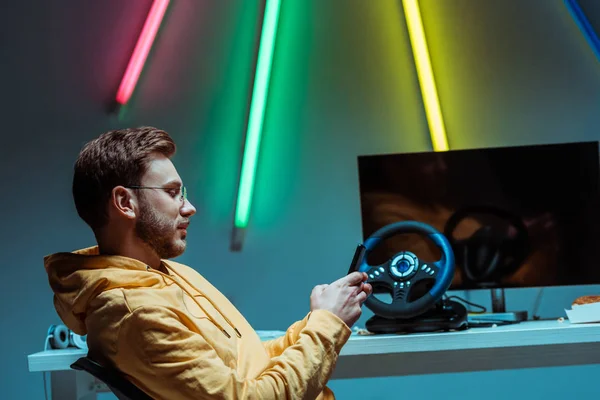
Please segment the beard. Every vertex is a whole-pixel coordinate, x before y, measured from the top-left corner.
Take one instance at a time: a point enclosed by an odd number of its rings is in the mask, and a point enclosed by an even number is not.
[[[146,201],[140,200],[140,216],[136,223],[135,230],[139,238],[155,251],[161,259],[168,259],[176,257],[180,255],[185,251],[186,245],[185,237],[179,239],[175,237],[177,230],[174,221],[167,217],[158,213],[152,207],[148,207]]]

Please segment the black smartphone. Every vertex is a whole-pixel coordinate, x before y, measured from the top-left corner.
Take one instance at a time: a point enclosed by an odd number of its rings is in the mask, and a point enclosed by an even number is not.
[[[366,249],[366,248],[363,244],[359,244],[356,250],[351,264],[349,268],[348,274],[358,270],[359,267],[363,260]]]

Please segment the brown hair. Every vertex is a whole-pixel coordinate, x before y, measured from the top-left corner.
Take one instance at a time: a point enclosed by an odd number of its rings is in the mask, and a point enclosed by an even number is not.
[[[167,132],[153,127],[140,127],[109,131],[88,143],[82,148],[74,167],[74,176],[72,189],[75,206],[80,217],[95,231],[103,226],[107,221],[106,207],[113,188],[120,185],[127,186],[139,185],[142,177],[146,170],[148,160],[151,154],[157,152],[167,157],[171,157],[176,151],[175,144]]]

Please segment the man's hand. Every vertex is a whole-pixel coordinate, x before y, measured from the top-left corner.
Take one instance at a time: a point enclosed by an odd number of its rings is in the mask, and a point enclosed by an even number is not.
[[[361,306],[366,299],[372,292],[371,284],[365,283],[368,274],[359,272],[353,272],[328,285],[318,285],[313,290],[310,298],[311,310],[323,309],[331,312],[341,319],[351,328],[361,315],[362,311]]]

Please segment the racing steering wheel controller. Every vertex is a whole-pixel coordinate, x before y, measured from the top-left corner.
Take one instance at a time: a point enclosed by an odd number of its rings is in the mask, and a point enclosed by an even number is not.
[[[373,333],[425,332],[467,329],[467,310],[462,304],[451,300],[443,300],[443,296],[448,289],[454,277],[455,263],[453,250],[446,237],[432,226],[416,221],[401,221],[384,226],[366,239],[364,243],[358,246],[349,272],[358,271],[367,273],[368,278],[367,282],[379,290],[391,294],[392,303],[386,303],[371,294],[364,303],[375,315],[366,322],[366,329]],[[408,233],[419,234],[428,238],[441,250],[441,259],[434,262],[425,262],[409,251],[400,251],[380,265],[368,265],[367,257],[384,241],[394,236]],[[412,292],[426,283],[432,284],[432,286],[418,297]]]

